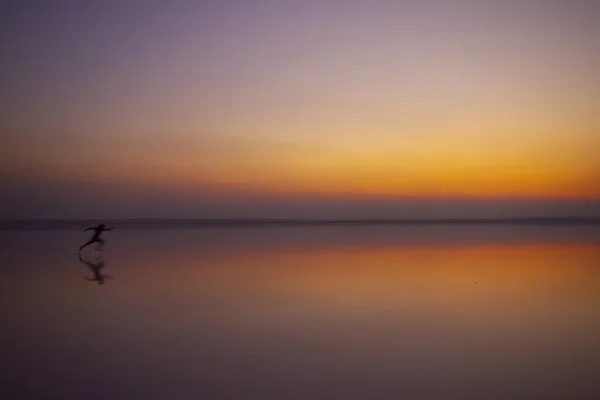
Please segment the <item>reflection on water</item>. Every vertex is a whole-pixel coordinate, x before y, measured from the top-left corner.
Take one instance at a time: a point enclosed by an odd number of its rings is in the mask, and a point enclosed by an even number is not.
[[[106,282],[104,258],[87,257],[78,261],[72,251],[81,238],[76,231],[40,231],[0,232],[3,245],[0,315],[6,324],[0,335],[9,372],[0,379],[0,392],[17,398],[104,399],[508,399],[600,399],[597,373],[600,367],[600,242],[592,229],[503,227],[387,228],[378,227],[334,228],[311,228],[115,231],[106,253],[119,284],[104,285],[101,291],[81,283],[81,263],[92,271],[91,282]]]
[[[93,282],[97,282],[99,285],[104,284],[106,279],[113,279],[113,277],[108,275],[102,274],[102,270],[105,266],[105,258],[101,255],[96,257],[95,261],[86,260],[80,253],[79,257],[79,261],[88,267],[92,270],[93,278],[85,277],[86,280]]]

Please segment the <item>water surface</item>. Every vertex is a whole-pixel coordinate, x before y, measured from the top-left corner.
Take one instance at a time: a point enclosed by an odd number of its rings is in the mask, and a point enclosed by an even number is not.
[[[0,304],[3,374],[0,380],[2,398],[63,399],[600,399],[600,241],[596,227],[484,226],[290,226],[194,229],[118,229],[106,234],[106,251],[86,250],[83,263],[74,252],[88,237],[75,229],[0,230]],[[95,272],[109,276],[100,283]]]

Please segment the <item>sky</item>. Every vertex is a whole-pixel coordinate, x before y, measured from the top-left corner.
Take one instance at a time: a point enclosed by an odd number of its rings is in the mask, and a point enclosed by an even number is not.
[[[420,0],[220,1],[32,0],[3,2],[0,6],[1,81],[0,104],[0,218],[239,217],[322,217],[379,218],[562,215],[600,215],[600,4],[591,0],[500,1]]]

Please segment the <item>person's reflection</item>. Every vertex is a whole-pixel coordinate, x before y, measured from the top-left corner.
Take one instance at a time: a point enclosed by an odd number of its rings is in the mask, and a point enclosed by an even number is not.
[[[105,264],[104,257],[99,255],[96,259],[96,262],[93,262],[83,259],[81,255],[79,255],[79,260],[86,265],[91,269],[93,274],[93,278],[85,277],[85,279],[89,281],[96,282],[100,285],[105,283],[105,279],[112,279],[112,276],[102,274],[101,271]]]

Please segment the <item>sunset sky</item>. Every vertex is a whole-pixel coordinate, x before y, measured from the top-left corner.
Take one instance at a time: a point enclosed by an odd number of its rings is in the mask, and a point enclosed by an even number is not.
[[[437,0],[338,0],[102,1],[5,1],[0,7],[1,77],[0,168],[0,218],[193,217],[434,217],[552,215],[600,215],[600,4],[592,0],[483,0],[479,1]]]

